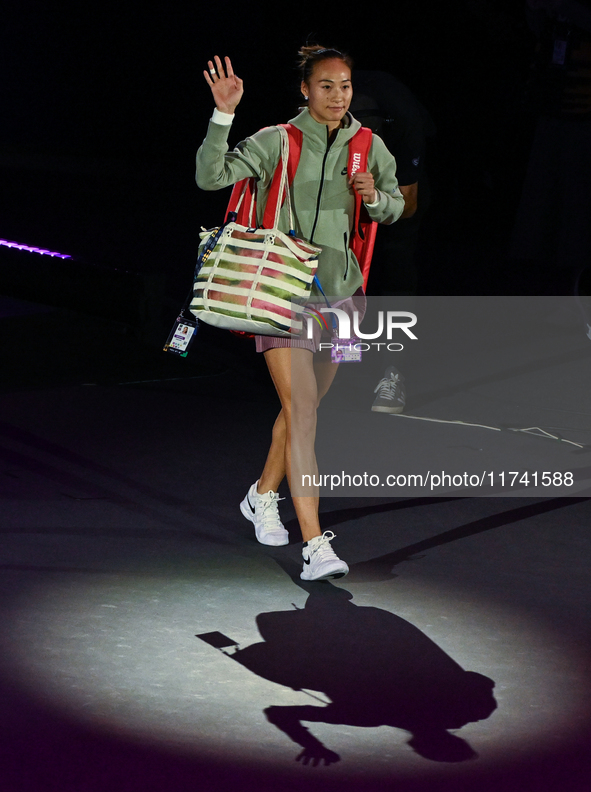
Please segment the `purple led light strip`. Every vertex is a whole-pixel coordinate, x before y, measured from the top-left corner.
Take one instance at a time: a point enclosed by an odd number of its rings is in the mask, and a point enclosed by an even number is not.
[[[71,259],[70,255],[54,252],[36,247],[33,247],[18,243],[2,239],[0,239],[0,245],[43,255],[47,255],[53,257],[57,257],[63,259]]]

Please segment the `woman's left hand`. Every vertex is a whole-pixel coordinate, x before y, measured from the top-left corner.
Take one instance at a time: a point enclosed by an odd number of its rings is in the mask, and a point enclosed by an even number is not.
[[[378,196],[375,186],[373,175],[369,172],[359,172],[349,179],[349,184],[361,197],[364,203],[369,204],[376,203]]]

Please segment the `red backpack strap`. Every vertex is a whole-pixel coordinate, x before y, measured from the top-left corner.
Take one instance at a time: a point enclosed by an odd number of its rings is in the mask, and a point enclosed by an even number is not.
[[[293,125],[289,124],[283,124],[282,126],[288,132],[289,144],[289,153],[287,169],[288,181],[288,185],[292,184],[298,166],[301,153],[303,135],[302,131]],[[273,179],[270,186],[262,224],[264,228],[272,228],[273,226],[278,201],[281,200],[281,206],[285,200],[285,195],[279,196],[280,183],[282,172],[280,161],[274,173]]]
[[[241,180],[236,183],[233,188],[226,212],[226,217],[231,211],[237,214],[236,222],[244,226],[249,227],[252,225],[251,220],[256,224],[256,179],[252,177]],[[240,200],[243,195],[242,202]]]
[[[350,247],[357,259],[364,279],[363,289],[366,289],[377,229],[377,223],[371,220],[362,202],[361,196],[355,193],[355,212],[353,232],[351,236]],[[349,178],[357,172],[367,172],[368,157],[372,142],[373,134],[369,128],[361,127],[349,142],[349,149],[348,172]]]
[[[237,212],[237,223],[248,227],[252,225],[251,218],[256,222],[256,177],[251,177],[240,181],[234,185],[227,209],[227,213],[232,212]],[[298,166],[301,152],[303,135],[302,131],[290,124],[283,124],[289,136],[288,185],[292,183]],[[271,228],[274,222],[281,178],[281,162],[279,162],[270,185],[262,226],[266,228]],[[239,208],[237,209],[242,194],[245,193]],[[280,202],[282,206],[285,199],[285,194]]]

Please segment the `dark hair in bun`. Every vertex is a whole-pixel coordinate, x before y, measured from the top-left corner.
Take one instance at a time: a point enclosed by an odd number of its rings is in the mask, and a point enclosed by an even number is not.
[[[320,45],[308,45],[301,47],[298,53],[300,57],[298,64],[301,73],[301,77],[304,82],[308,83],[316,64],[324,60],[332,59],[336,58],[342,60],[352,71],[353,65],[353,60],[349,55],[333,48],[326,48]]]

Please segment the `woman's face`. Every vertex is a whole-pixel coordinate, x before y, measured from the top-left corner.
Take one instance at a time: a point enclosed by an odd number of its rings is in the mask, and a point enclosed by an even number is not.
[[[317,122],[328,125],[329,132],[339,127],[343,118],[349,107],[352,96],[351,71],[345,62],[337,58],[321,61],[317,63],[308,82],[302,82],[301,87],[302,94],[308,98],[308,108],[311,115]]]

